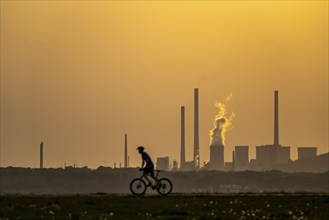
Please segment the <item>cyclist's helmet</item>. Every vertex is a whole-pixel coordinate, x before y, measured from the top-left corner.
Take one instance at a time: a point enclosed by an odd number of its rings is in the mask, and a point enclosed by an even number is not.
[[[142,146],[140,146],[136,149],[139,151],[144,151],[144,147]]]

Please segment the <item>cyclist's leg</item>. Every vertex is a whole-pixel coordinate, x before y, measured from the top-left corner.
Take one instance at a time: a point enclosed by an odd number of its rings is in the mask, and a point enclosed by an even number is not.
[[[152,183],[148,176],[149,176],[146,169],[144,167],[143,172],[143,176],[147,181],[148,182],[147,186],[153,185],[152,184]]]
[[[154,168],[152,167],[150,167],[149,170],[151,177],[155,179],[154,172]]]
[[[157,184],[159,180],[155,177],[154,172],[154,167],[150,167],[149,170],[150,175],[155,182],[154,183],[155,186]]]

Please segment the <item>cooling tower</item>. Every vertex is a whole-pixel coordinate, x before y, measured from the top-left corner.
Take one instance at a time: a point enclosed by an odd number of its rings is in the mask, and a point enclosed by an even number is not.
[[[222,145],[211,145],[210,148],[210,169],[213,170],[224,170],[224,146]]]

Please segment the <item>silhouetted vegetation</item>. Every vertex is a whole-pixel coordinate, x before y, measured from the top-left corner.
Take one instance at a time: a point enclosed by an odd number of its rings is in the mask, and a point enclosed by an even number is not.
[[[329,199],[328,195],[314,195],[278,194],[276,195],[243,195],[209,196],[189,196],[177,195],[165,197],[153,196],[144,197],[124,196],[103,195],[69,196],[0,196],[0,219],[73,219],[77,220],[90,219],[327,219],[328,215]]]

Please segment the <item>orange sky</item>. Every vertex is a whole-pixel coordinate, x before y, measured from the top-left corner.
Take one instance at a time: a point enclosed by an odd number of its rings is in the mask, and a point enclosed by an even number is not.
[[[193,145],[193,90],[198,86],[200,95],[200,148],[201,162],[209,160],[209,132],[213,127],[213,120],[217,112],[215,101],[223,101],[233,91],[231,109],[235,112],[234,129],[226,134],[225,161],[231,161],[231,151],[235,145],[250,145],[250,158],[255,158],[255,145],[273,144],[273,90],[279,90],[280,144],[291,146],[291,157],[296,160],[297,146],[317,146],[319,154],[328,152],[328,1],[251,1],[167,2],[101,1],[97,2],[83,1],[1,1],[1,166],[22,166],[37,167],[39,163],[39,143],[45,141],[45,167],[57,167],[76,163],[94,168],[100,165],[113,166],[113,162],[123,162],[124,133],[128,133],[129,152],[131,166],[140,165],[140,157],[134,149],[139,145],[144,145],[153,158],[164,156],[180,160],[180,106],[184,104],[186,111],[186,159],[192,161]]]

